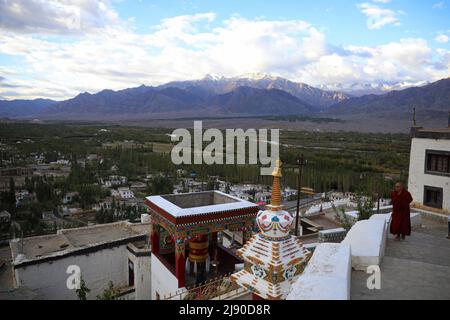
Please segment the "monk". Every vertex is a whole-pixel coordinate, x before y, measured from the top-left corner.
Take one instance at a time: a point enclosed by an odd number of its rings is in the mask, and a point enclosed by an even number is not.
[[[405,190],[402,183],[399,182],[395,184],[395,190],[391,194],[391,198],[393,207],[392,220],[390,228],[390,232],[396,236],[395,240],[405,240],[406,236],[410,236],[411,234],[410,208],[410,204],[413,200],[411,194],[406,190]]]

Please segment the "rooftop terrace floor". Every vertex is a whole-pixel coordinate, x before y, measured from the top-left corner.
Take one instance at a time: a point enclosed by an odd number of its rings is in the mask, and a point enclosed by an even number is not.
[[[412,236],[403,241],[395,241],[393,236],[389,235],[387,242],[385,256],[381,265],[381,290],[370,290],[365,286],[369,275],[361,271],[352,271],[351,300],[433,300],[450,300],[450,240],[446,239],[447,231],[446,225],[432,220],[422,218],[421,226],[413,229]]]

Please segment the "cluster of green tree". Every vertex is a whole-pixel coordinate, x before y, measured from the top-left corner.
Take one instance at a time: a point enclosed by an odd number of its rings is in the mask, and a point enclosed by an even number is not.
[[[147,190],[148,194],[157,195],[165,194],[169,194],[173,192],[173,188],[174,188],[172,179],[170,179],[167,175],[163,176],[162,175],[158,175],[151,179],[151,180],[147,185]]]
[[[15,186],[15,182],[13,178],[9,178],[9,189],[5,191],[0,192],[0,211],[2,210],[6,210],[11,213],[15,213],[16,211],[16,200],[15,191],[16,193]]]
[[[98,300],[118,300],[118,298],[120,294],[120,288],[114,285],[114,284],[111,280],[109,283],[108,281],[108,286],[104,289],[102,293],[96,296],[97,301]],[[81,275],[80,282],[80,286],[77,290],[76,288],[76,292],[78,299],[79,300],[87,300],[87,297],[90,291],[91,291],[86,284],[83,277]]]
[[[101,148],[103,142],[131,140],[141,143],[162,142],[168,143],[170,139],[167,135],[171,130],[89,124],[84,125],[67,123],[47,125],[23,124],[8,124],[8,130],[0,129],[1,133],[5,132],[5,137],[1,140],[11,142],[24,137],[22,132],[27,132],[27,136],[35,143],[22,143],[17,147],[24,152],[43,152],[53,159],[57,155],[80,158],[90,153],[97,153],[103,157],[104,161],[88,164],[84,168],[73,163],[71,174],[62,189],[81,191],[81,186],[94,184],[97,177],[105,177],[111,173],[111,165],[117,165],[118,170],[117,174],[127,176],[130,180],[144,174],[161,172],[171,183],[175,183],[176,169],[184,169],[188,172],[195,171],[198,179],[205,182],[207,190],[215,187],[208,181],[210,176],[217,176],[232,183],[257,183],[271,185],[271,179],[260,175],[260,168],[256,165],[188,165],[174,166],[169,155],[152,152],[151,148]],[[304,170],[304,185],[314,188],[318,192],[333,190],[370,193],[375,191],[386,195],[392,183],[386,176],[405,181],[407,177],[406,173],[408,169],[410,142],[408,135],[394,134],[369,134],[342,132],[303,132],[281,131],[281,158],[285,163],[286,168],[284,178],[285,185],[296,188],[298,174],[293,168],[300,153],[309,161]],[[149,192],[153,194],[166,192],[169,188],[155,182],[149,185]],[[94,193],[97,199],[99,190],[89,190]],[[92,198],[84,201],[87,205],[92,202]]]
[[[133,206],[128,206],[124,204],[117,204],[114,199],[110,209],[105,208],[103,207],[96,213],[95,218],[96,222],[100,224],[126,220],[133,221],[137,221],[142,214],[147,212],[144,208]]]
[[[356,199],[357,206],[358,216],[357,220],[360,221],[365,220],[369,220],[371,216],[375,213],[373,209],[375,205],[375,203],[372,197],[364,197],[360,195],[362,194],[357,194]],[[347,231],[349,231],[353,225],[355,221],[346,214],[345,208],[341,208],[339,209],[334,206],[333,207],[335,214],[335,219],[340,222],[341,226]]]
[[[345,121],[341,119],[332,118],[316,117],[299,116],[293,115],[287,115],[283,116],[264,116],[260,118],[263,119],[274,121],[278,121],[299,122],[303,122],[308,121],[306,122],[321,123],[345,123]]]

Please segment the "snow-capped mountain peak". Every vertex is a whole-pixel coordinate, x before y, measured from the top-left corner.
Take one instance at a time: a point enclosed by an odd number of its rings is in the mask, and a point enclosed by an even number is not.
[[[255,80],[255,81],[262,80],[272,80],[274,81],[280,79],[279,77],[269,74],[257,72],[255,73],[250,73],[244,74],[236,78],[242,79]]]
[[[224,77],[216,74],[206,74],[203,78],[202,80],[217,81],[224,79]]]

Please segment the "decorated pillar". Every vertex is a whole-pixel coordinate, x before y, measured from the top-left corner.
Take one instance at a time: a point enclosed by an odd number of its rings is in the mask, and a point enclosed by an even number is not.
[[[178,238],[176,239],[175,250],[175,274],[178,280],[178,287],[181,288],[185,286],[185,240],[183,239]]]
[[[151,238],[151,248],[152,254],[158,254],[159,252],[159,241],[160,243],[159,236],[159,225],[156,223],[152,223]]]
[[[161,227],[159,229],[159,253],[160,255],[173,254],[175,249],[173,235],[168,232],[168,231]]]
[[[243,245],[244,245],[249,241],[252,236],[252,232],[251,227],[249,227],[245,226],[243,229]]]
[[[211,243],[209,247],[210,256],[213,257],[217,247],[218,237],[218,232],[212,232],[211,235]]]

